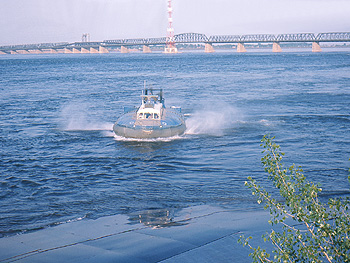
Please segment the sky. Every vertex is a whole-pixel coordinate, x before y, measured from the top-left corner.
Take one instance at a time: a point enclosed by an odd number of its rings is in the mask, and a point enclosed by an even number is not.
[[[82,33],[90,33],[90,41],[98,41],[127,38],[161,37],[166,35],[167,21],[167,0],[0,0],[0,45],[24,44],[58,42],[70,42],[81,41]],[[172,0],[175,34],[195,32],[210,35],[276,34],[289,33],[350,32],[350,0]]]

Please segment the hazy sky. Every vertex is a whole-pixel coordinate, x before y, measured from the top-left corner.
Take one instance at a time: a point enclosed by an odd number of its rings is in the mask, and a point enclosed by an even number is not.
[[[0,0],[0,45],[52,42],[68,42],[81,41],[82,33],[90,33],[91,41],[100,41],[110,39],[152,37],[166,36],[167,20],[167,0]],[[309,32],[313,33],[328,32],[350,31],[350,0],[173,0],[175,34],[191,32],[203,33],[207,35],[226,35],[266,33],[272,34],[287,33],[300,33]]]

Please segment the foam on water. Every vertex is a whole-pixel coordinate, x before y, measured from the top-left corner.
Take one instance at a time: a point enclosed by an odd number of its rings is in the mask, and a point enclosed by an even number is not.
[[[114,134],[114,137],[116,141],[134,142],[168,142],[181,139],[185,139],[187,137],[183,136],[178,136],[180,135],[170,137],[158,138],[128,138],[120,136]]]
[[[106,130],[102,131],[103,135],[106,137],[114,137],[115,135],[115,134],[112,129],[110,130]]]
[[[258,123],[266,127],[274,126],[278,124],[277,123],[279,122],[270,120],[264,119],[262,119],[258,121]],[[282,122],[281,120],[280,122]]]

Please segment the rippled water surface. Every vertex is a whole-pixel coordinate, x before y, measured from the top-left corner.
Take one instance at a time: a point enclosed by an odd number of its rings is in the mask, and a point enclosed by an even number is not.
[[[244,185],[247,176],[255,176],[265,187],[269,185],[260,163],[261,153],[260,140],[265,133],[273,134],[286,154],[285,161],[288,165],[294,163],[302,166],[308,179],[321,184],[324,196],[349,195],[348,174],[350,151],[350,51],[313,53],[307,52],[274,54],[270,53],[184,53],[175,55],[153,54],[113,54],[3,55],[0,59],[0,237],[82,218],[94,218],[121,213],[131,214],[154,209],[175,210],[190,206],[205,204],[240,209],[256,206],[256,202]],[[167,106],[181,106],[187,117],[187,131],[184,136],[162,140],[137,141],[115,137],[111,129],[114,122],[123,111],[123,107],[138,105],[144,81],[156,88],[164,88]]]

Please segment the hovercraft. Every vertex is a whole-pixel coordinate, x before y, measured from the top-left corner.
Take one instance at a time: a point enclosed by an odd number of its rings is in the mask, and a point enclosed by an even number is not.
[[[165,106],[162,89],[144,88],[141,97],[141,105],[139,108],[135,107],[131,109],[124,108],[124,114],[118,118],[112,129],[116,135],[128,138],[137,138],[141,139],[158,138],[171,137],[181,135],[185,132],[186,128],[184,117],[179,107],[174,107],[166,108]]]

